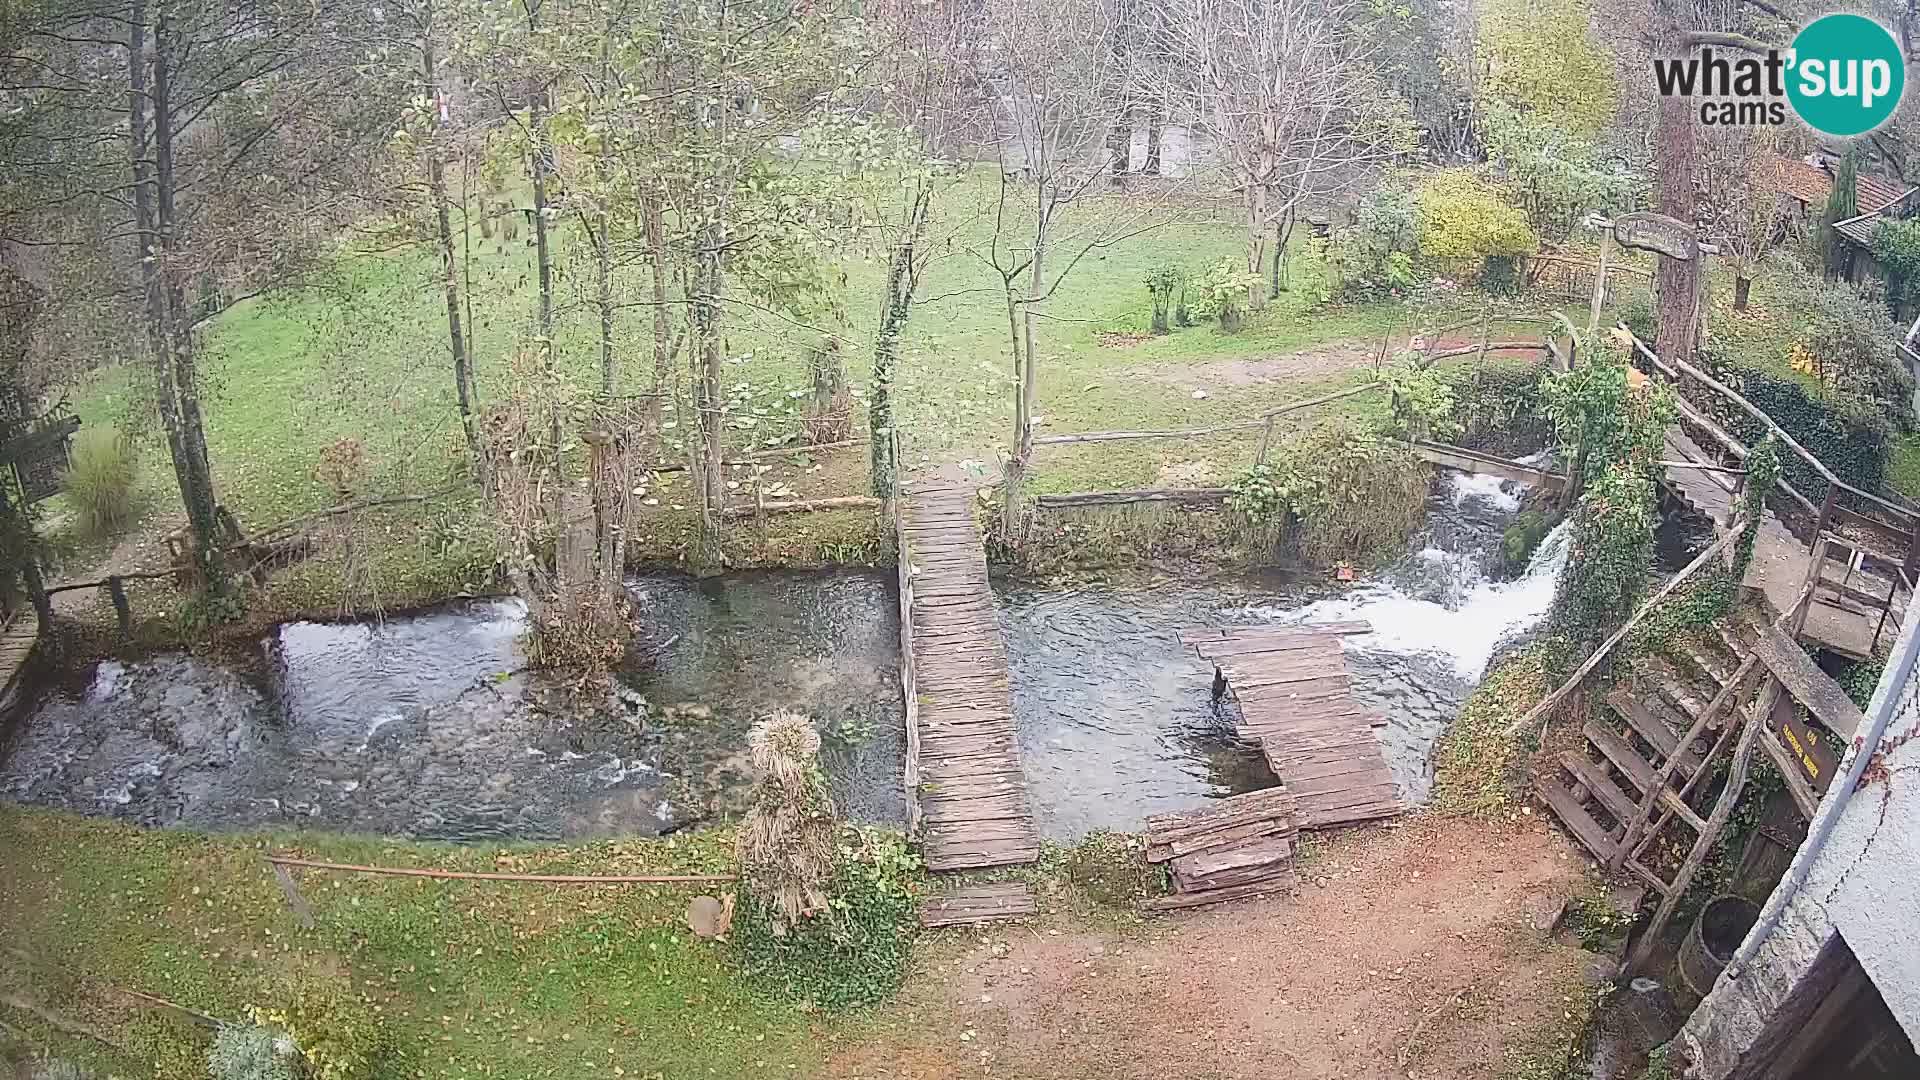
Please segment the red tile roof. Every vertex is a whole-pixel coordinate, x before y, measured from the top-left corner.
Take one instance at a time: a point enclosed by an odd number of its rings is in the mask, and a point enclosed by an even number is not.
[[[1832,176],[1824,167],[1773,153],[1770,165],[1777,191],[1815,209],[1823,206],[1832,189]],[[1895,202],[1910,189],[1897,181],[1862,173],[1856,176],[1856,213],[1863,214],[1873,213]]]
[[[1875,212],[1898,200],[1909,189],[1896,181],[1860,173],[1856,181],[1856,197],[1857,211],[1862,214]]]
[[[1824,206],[1832,187],[1832,178],[1823,168],[1806,162],[1774,154],[1770,163],[1777,188],[1780,192],[1810,207]]]

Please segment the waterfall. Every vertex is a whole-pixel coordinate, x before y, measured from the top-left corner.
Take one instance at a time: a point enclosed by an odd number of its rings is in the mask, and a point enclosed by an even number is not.
[[[1520,578],[1504,582],[1486,580],[1470,557],[1428,549],[1419,555],[1429,562],[1441,559],[1458,560],[1452,569],[1471,580],[1446,602],[1410,594],[1397,585],[1382,583],[1361,586],[1341,598],[1315,602],[1287,614],[1286,622],[1367,620],[1374,631],[1346,639],[1353,648],[1405,654],[1423,653],[1447,657],[1461,678],[1470,685],[1477,684],[1502,644],[1534,628],[1548,612],[1570,548],[1569,522],[1561,522],[1541,541]]]

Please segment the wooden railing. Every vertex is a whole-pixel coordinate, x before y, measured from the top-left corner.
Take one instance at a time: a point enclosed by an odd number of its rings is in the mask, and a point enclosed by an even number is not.
[[[1678,383],[1683,375],[1701,384],[1761,424],[1783,446],[1829,484],[1823,500],[1817,503],[1782,479],[1780,488],[1815,519],[1810,546],[1833,525],[1849,526],[1885,541],[1888,548],[1874,553],[1899,566],[1905,577],[1912,578],[1920,567],[1920,512],[1845,482],[1758,407],[1714,377],[1683,360],[1661,358],[1635,336],[1633,346],[1654,367]],[[1751,451],[1683,397],[1679,399],[1682,415],[1742,461]],[[1853,497],[1866,506],[1886,516],[1887,520],[1856,510],[1839,501],[1840,492]]]

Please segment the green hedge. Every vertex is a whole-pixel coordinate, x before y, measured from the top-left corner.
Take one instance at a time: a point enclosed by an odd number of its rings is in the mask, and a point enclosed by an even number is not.
[[[1881,492],[1895,441],[1892,425],[1871,406],[1844,399],[1820,397],[1799,382],[1751,371],[1742,371],[1742,394],[1845,482],[1868,492]],[[1791,485],[1812,500],[1824,499],[1828,484],[1795,453],[1782,453],[1783,474]],[[1767,434],[1763,425],[1741,411],[1735,420],[1735,434],[1751,447]]]
[[[1542,408],[1541,377],[1546,368],[1545,362],[1514,359],[1495,359],[1482,364],[1470,362],[1448,371],[1448,381],[1455,399],[1455,417],[1463,431],[1454,441],[1463,446],[1493,452],[1525,453],[1540,449],[1551,441],[1552,427]]]

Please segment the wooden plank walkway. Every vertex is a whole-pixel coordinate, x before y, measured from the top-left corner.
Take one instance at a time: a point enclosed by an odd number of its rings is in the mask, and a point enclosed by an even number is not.
[[[1806,580],[1812,552],[1770,511],[1762,520],[1751,564],[1743,584],[1762,590],[1778,613],[1790,609],[1797,601]],[[1800,636],[1818,645],[1857,659],[1871,655],[1881,613],[1864,614],[1837,606],[1823,593],[1809,608],[1807,620]],[[1724,531],[1731,522],[1735,506],[1734,476],[1697,469],[1667,469],[1664,483],[1685,505],[1714,523],[1716,531]],[[1669,460],[1719,464],[1676,425],[1667,432],[1664,451]],[[1895,636],[1905,605],[1900,603],[1887,621]],[[1884,594],[1887,584],[1876,581],[1874,587]]]
[[[900,501],[900,535],[904,607],[909,621],[913,694],[911,755],[920,815],[923,854],[928,869],[935,872],[1032,863],[1039,855],[1039,840],[1031,813],[1015,737],[1006,657],[989,582],[983,541],[973,514],[973,490],[961,485],[926,483],[906,489]]]
[[[1340,638],[1344,634],[1369,632],[1370,626],[1362,621],[1285,627],[1266,626],[1184,630],[1179,638],[1216,666],[1232,690],[1242,712],[1241,736],[1259,744],[1276,776],[1297,801],[1299,826],[1311,830],[1395,816],[1403,811],[1373,728],[1373,719],[1350,695],[1351,678],[1345,667]]]
[[[16,702],[22,675],[37,643],[38,621],[32,610],[15,613],[0,631],[0,721],[4,721],[7,713]]]

